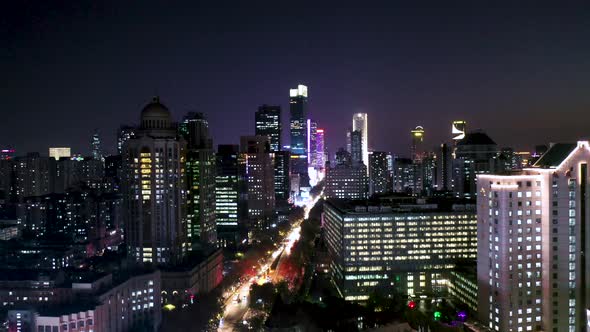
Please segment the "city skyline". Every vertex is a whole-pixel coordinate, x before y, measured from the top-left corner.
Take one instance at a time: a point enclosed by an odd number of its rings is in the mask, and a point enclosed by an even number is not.
[[[8,52],[1,62],[11,86],[0,92],[4,105],[15,120],[28,126],[0,125],[0,141],[16,148],[18,154],[24,151],[46,151],[48,146],[71,146],[74,151],[90,154],[87,143],[96,127],[101,134],[102,144],[107,152],[114,152],[117,127],[138,122],[137,111],[155,94],[168,104],[175,119],[189,111],[201,111],[209,117],[214,140],[221,144],[236,144],[239,138],[234,132],[251,133],[252,113],[262,102],[287,108],[287,90],[300,82],[310,87],[309,115],[327,130],[326,144],[331,152],[344,145],[344,136],[351,114],[362,111],[371,115],[371,149],[407,155],[408,142],[403,133],[419,124],[429,132],[426,147],[432,147],[450,139],[447,126],[437,126],[442,120],[445,124],[457,119],[465,119],[472,129],[483,128],[501,147],[525,136],[517,150],[530,149],[537,144],[574,140],[586,136],[582,123],[590,117],[584,110],[589,101],[584,94],[589,50],[584,41],[590,32],[586,25],[587,11],[570,8],[521,7],[487,8],[390,8],[382,4],[360,9],[344,5],[336,11],[341,15],[328,16],[328,8],[312,7],[305,19],[273,6],[265,6],[263,13],[281,18],[272,33],[262,24],[251,22],[262,4],[247,8],[189,8],[185,11],[202,18],[202,23],[177,23],[161,30],[145,25],[148,21],[177,22],[178,9],[150,3],[141,8],[112,7],[106,4],[68,8],[50,4],[38,7],[26,4],[10,4],[6,39]],[[291,39],[302,39],[302,47],[282,57]],[[212,23],[221,16],[235,22],[224,26]],[[37,140],[24,129],[34,129],[44,140]],[[357,24],[345,24],[358,9]],[[365,55],[359,52],[340,52],[349,48],[369,50]],[[515,117],[514,126],[501,120],[506,115]],[[130,43],[125,52],[109,52],[123,47],[122,40]],[[39,59],[28,54],[30,48],[39,50]],[[370,23],[383,15],[391,15],[389,20],[377,19],[380,23]],[[204,56],[201,46],[213,51]],[[277,57],[276,63],[269,63],[267,57]],[[227,126],[223,125],[228,117],[235,119]],[[259,49],[264,49],[266,57],[259,57]],[[131,21],[121,26],[121,17]],[[60,130],[54,130],[62,124],[69,124]],[[533,116],[544,121],[529,121]]]

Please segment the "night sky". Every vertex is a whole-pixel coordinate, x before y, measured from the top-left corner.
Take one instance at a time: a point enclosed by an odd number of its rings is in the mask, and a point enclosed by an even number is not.
[[[450,138],[450,122],[454,119],[466,119],[470,129],[483,128],[498,144],[529,150],[536,144],[577,139],[590,134],[590,7],[543,7],[537,2],[519,3],[519,7],[480,7],[482,2],[432,2],[439,6],[407,7],[411,1],[368,2],[282,1],[198,2],[104,1],[61,1],[56,5],[48,1],[13,1],[0,12],[0,41],[1,105],[0,146],[15,146],[19,155],[31,150],[47,154],[48,146],[71,146],[75,152],[88,153],[90,136],[98,128],[109,153],[114,151],[116,130],[120,124],[136,124],[142,107],[157,93],[178,119],[191,109],[204,112],[210,121],[214,144],[238,143],[240,135],[254,134],[254,111],[263,103],[282,105],[285,129],[288,121],[288,90],[300,83],[309,85],[310,113],[326,131],[327,145],[331,152],[344,145],[346,128],[351,125],[352,112],[368,112],[370,148],[408,155],[410,140],[409,132],[416,124],[425,126],[427,145],[434,146]]]

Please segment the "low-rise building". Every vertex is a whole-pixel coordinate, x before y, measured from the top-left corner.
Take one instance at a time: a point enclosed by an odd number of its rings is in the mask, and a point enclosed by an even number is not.
[[[409,295],[429,293],[442,293],[446,287],[446,271],[453,268],[458,259],[475,259],[477,247],[477,225],[474,205],[464,204],[454,204],[448,201],[442,201],[437,204],[403,204],[363,201],[327,200],[324,206],[324,235],[330,257],[330,270],[331,276],[341,294],[348,301],[366,301],[373,292],[386,292],[395,290]]]

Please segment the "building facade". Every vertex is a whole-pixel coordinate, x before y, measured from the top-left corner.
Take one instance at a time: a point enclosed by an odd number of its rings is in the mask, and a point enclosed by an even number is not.
[[[209,134],[209,127],[208,122],[202,113],[189,112],[179,127],[179,133],[187,142],[185,165],[187,196],[186,212],[187,216],[187,236],[193,250],[206,246],[215,245],[217,241],[217,234],[215,212],[215,167],[215,157],[212,145],[212,140]]]
[[[586,329],[586,311],[589,306],[590,262],[584,253],[590,250],[587,225],[590,200],[588,193],[588,164],[590,160],[590,149],[588,141],[580,141],[575,144],[554,144],[532,167],[504,175],[479,175],[477,179],[478,229],[478,303],[480,320],[495,331],[581,331]]]
[[[355,131],[359,131],[361,136],[361,160],[364,165],[368,167],[369,163],[369,158],[368,147],[369,143],[368,138],[368,117],[367,113],[356,113],[353,115],[352,126],[353,134]],[[353,160],[354,158],[354,152],[353,154]]]
[[[215,211],[216,215],[218,241],[222,247],[238,245],[240,239],[239,232],[239,211],[238,211],[240,184],[241,180],[239,169],[239,145],[219,145],[216,157],[216,183],[215,187],[216,207]]]
[[[186,155],[186,141],[182,138],[178,138],[177,132],[172,123],[172,117],[167,107],[160,103],[157,97],[141,111],[141,124],[135,135],[125,142],[123,150],[123,179],[122,188],[125,228],[125,235],[128,247],[128,255],[131,261],[138,263],[168,264],[181,261],[189,247],[187,238],[185,165]]]
[[[325,238],[331,259],[330,267],[333,280],[344,299],[351,301],[366,301],[372,293],[379,291],[387,293],[394,290],[409,295],[442,291],[445,284],[445,273],[460,259],[475,259],[477,244],[477,228],[476,217],[473,206],[454,204],[447,208],[433,204],[374,204],[364,201],[354,202],[327,200],[324,206],[324,220]]]

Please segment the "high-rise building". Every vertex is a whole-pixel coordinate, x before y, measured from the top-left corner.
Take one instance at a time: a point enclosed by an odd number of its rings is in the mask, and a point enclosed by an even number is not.
[[[307,158],[308,162],[308,168],[315,167],[316,163],[317,151],[317,122],[309,119],[307,121],[307,138],[308,154]]]
[[[439,191],[448,191],[452,190],[452,179],[453,175],[452,170],[453,163],[452,149],[445,143],[443,143],[437,152],[436,157],[436,170],[437,174],[436,179],[436,189]]]
[[[280,151],[282,146],[281,143],[282,128],[281,115],[281,106],[271,106],[266,104],[259,107],[255,114],[255,135],[268,136],[270,141],[270,148],[272,152]]]
[[[362,159],[361,159],[363,164],[368,167],[369,162],[368,143],[369,145],[368,138],[368,117],[367,113],[354,113],[352,123],[352,128],[353,132],[356,131],[360,131],[361,135]]]
[[[307,140],[307,126],[308,112],[307,108],[308,96],[308,88],[304,85],[298,85],[297,89],[290,89],[290,127],[292,168],[291,171],[302,175],[307,174],[307,153],[308,149]]]
[[[395,158],[393,168],[393,177],[392,182],[393,192],[404,193],[412,193],[414,186],[413,167],[414,165],[412,160],[408,158]]]
[[[588,212],[590,208],[590,198],[588,194],[590,149],[588,140],[570,144],[553,144],[532,167],[502,175],[483,174],[477,176],[478,246],[477,271],[478,275],[478,312],[480,320],[493,331],[586,331],[587,321],[586,311],[590,306],[590,257],[586,254],[590,248],[588,233]]]
[[[131,126],[123,125],[121,125],[117,133],[117,150],[118,154],[122,154],[123,148],[124,143],[132,137],[133,137],[136,130],[136,128]]]
[[[156,98],[141,111],[140,125],[134,136],[129,138],[123,145],[123,180],[122,187],[124,219],[126,228],[125,235],[128,247],[128,256],[130,260],[139,263],[169,264],[181,261],[188,249],[186,222],[186,183],[185,173],[186,143],[184,139],[178,137],[176,130],[173,126],[171,112]]]
[[[70,158],[71,156],[71,149],[68,147],[50,147],[49,150],[49,157],[53,158],[56,160],[61,160],[59,159],[63,157]]]
[[[250,222],[250,226],[256,229],[261,230],[268,229],[275,218],[275,190],[274,171],[273,167],[274,163],[274,155],[270,150],[270,143],[268,137],[264,136],[242,136],[240,140],[241,160],[242,174],[244,174],[247,196],[246,203],[246,216]]]
[[[238,160],[239,160],[239,145],[219,145],[216,157],[216,181],[215,190],[216,204],[215,209],[218,241],[222,247],[231,246],[235,246],[240,242],[239,213],[238,209],[240,189],[240,176]]]
[[[374,151],[369,153],[369,195],[386,193],[390,191],[391,183],[391,179],[389,175],[388,167],[387,162],[387,152],[378,151]]]
[[[339,158],[343,161],[332,167],[326,166],[325,189],[324,194],[326,198],[355,199],[368,199],[368,180],[366,166],[362,164],[356,165],[352,164],[348,164],[349,160],[346,159],[347,152],[342,150]]]
[[[209,127],[208,122],[202,113],[189,112],[184,118],[179,127],[179,132],[187,142],[185,166],[187,183],[187,236],[193,248],[199,248],[203,246],[217,244],[217,233],[215,215],[215,166],[215,158],[212,146],[212,140],[209,134]]]
[[[277,202],[280,201],[285,202],[289,200],[291,191],[290,184],[290,151],[278,151],[274,153],[274,171],[275,195]]]
[[[479,131],[467,133],[464,138],[457,143],[455,151],[455,158],[453,162],[453,188],[454,192],[457,197],[474,198],[476,194],[476,175],[480,174],[493,173],[497,168],[497,162],[496,158],[499,151],[495,142],[484,132]]]
[[[411,132],[412,141],[411,150],[411,157],[413,161],[421,161],[424,151],[424,136],[425,132],[423,126],[418,126],[413,130]]]
[[[351,157],[353,164],[357,165],[364,164],[365,166],[369,166],[363,162],[363,149],[362,132],[358,130],[354,130],[350,135],[351,139]]]
[[[380,291],[386,296],[396,290],[402,294],[415,295],[423,293],[437,293],[447,278],[444,274],[454,266],[459,259],[472,259],[476,258],[477,242],[477,221],[473,205],[449,204],[421,204],[409,203],[405,197],[402,203],[393,202],[386,204],[368,201],[356,201],[327,200],[324,204],[324,235],[330,259],[331,276],[340,293],[348,301],[366,301],[373,292]]]
[[[352,152],[352,139],[351,135],[353,131],[352,128],[353,127],[349,127],[346,133],[346,151],[351,154]]]
[[[315,160],[314,167],[319,170],[321,170],[325,169],[326,157],[325,142],[324,129],[318,128],[316,131],[315,156]]]
[[[467,124],[466,121],[460,120],[455,120],[457,121],[453,121],[451,133],[453,142],[454,144],[464,138],[466,134],[466,128]]]
[[[384,193],[388,192],[391,186],[391,182],[388,170],[387,152],[374,151],[369,154],[369,195]]]
[[[29,153],[25,156],[21,156],[14,159],[14,191],[16,198],[21,199],[30,196],[39,196],[51,193],[54,190],[56,169],[56,162],[54,158],[40,156],[39,153]]]
[[[92,157],[96,160],[103,160],[104,157],[102,148],[100,136],[98,132],[95,132],[92,137],[91,142]]]

